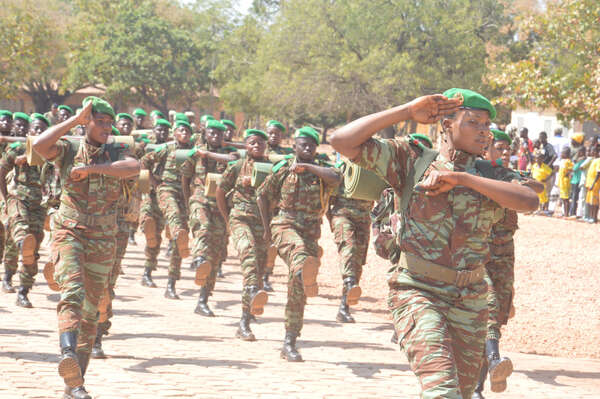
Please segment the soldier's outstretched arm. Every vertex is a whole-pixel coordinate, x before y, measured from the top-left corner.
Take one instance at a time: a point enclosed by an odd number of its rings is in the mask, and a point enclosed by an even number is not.
[[[236,154],[238,153],[234,152],[227,154],[216,153],[204,150],[202,150],[201,155],[202,158],[210,159],[215,161],[219,163],[227,163],[233,161],[234,161],[240,157],[236,156]]]
[[[337,130],[330,138],[330,143],[335,150],[350,159],[355,159],[360,153],[362,145],[377,132],[403,121],[410,120],[425,124],[430,124],[442,118],[443,116],[455,113],[463,102],[461,97],[450,99],[438,94],[420,97],[408,103],[360,118],[348,124]]]
[[[341,175],[337,169],[329,167],[325,167],[312,164],[304,163],[294,163],[290,168],[291,172],[298,173],[309,172],[319,177],[327,184],[332,185],[336,185],[340,183],[342,179]]]
[[[56,142],[73,128],[78,125],[87,125],[91,118],[92,108],[93,104],[91,100],[84,107],[81,112],[56,125],[50,127],[35,139],[33,143],[33,147],[36,152],[46,159],[52,160],[57,156],[59,151]]]
[[[113,162],[98,164],[94,164],[72,168],[71,173],[71,177],[76,180],[79,180],[91,174],[100,174],[118,178],[125,179],[138,175],[140,170],[140,162],[131,157],[125,157],[125,159]]]

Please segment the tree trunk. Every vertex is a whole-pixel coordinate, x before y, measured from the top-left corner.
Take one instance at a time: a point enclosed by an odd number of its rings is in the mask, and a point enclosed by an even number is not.
[[[35,112],[42,113],[49,111],[53,103],[62,104],[65,99],[71,95],[71,91],[67,91],[63,94],[59,94],[58,89],[51,86],[51,83],[35,81],[28,83],[25,87],[25,93],[28,94],[31,98],[35,108]]]
[[[322,144],[326,144],[328,143],[327,138],[327,133],[329,129],[329,127],[324,127],[322,132],[321,135],[321,142]]]

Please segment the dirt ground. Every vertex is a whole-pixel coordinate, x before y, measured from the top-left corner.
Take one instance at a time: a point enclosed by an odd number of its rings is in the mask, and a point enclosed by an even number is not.
[[[599,241],[600,226],[547,217],[518,215],[520,228],[516,235],[515,300],[516,315],[503,330],[502,348],[509,351],[577,358],[600,358],[600,302],[600,248]],[[377,313],[382,318],[389,318],[385,298],[388,289],[385,279],[388,263],[377,256],[371,246],[361,282],[363,297],[358,307]],[[337,259],[337,253],[327,221],[323,221],[321,244],[324,250],[323,264],[319,275],[320,295],[339,297],[341,288]],[[285,270],[276,270],[275,281],[283,282]]]

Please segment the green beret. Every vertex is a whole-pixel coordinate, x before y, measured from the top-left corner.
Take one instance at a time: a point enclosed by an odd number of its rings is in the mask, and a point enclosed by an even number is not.
[[[145,110],[141,108],[136,108],[133,112],[134,115],[139,116],[147,116],[147,114]]]
[[[93,112],[109,115],[113,118],[115,117],[115,113],[111,105],[106,101],[98,97],[92,96],[87,96],[83,101],[83,107],[85,107],[91,100],[92,104],[92,108]]]
[[[12,119],[12,112],[7,110],[0,110],[0,117],[8,117]]]
[[[29,123],[31,122],[29,115],[25,114],[27,113],[20,112],[16,112],[12,114],[13,119],[21,119]]]
[[[418,133],[414,133],[409,135],[410,138],[414,140],[418,140],[420,142],[424,145],[431,149],[433,146],[431,139],[427,136],[423,134]]]
[[[274,120],[271,120],[267,122],[267,127],[273,126],[276,127],[285,133],[286,129],[284,125],[278,121]]]
[[[33,113],[29,116],[31,120],[36,119],[40,120],[46,123],[47,126],[50,126],[51,124],[49,120],[43,114],[37,113]]]
[[[67,110],[70,114],[74,114],[74,112],[72,108],[67,105],[60,105],[59,107],[58,105],[58,110],[63,110],[61,109]]]
[[[244,133],[244,139],[246,139],[251,136],[258,136],[266,140],[268,139],[268,135],[263,131],[258,129],[246,129]]]
[[[160,118],[156,120],[154,125],[155,127],[159,125],[167,126],[167,127],[171,128],[171,124],[168,120]]]
[[[159,116],[159,117],[164,119],[165,117],[165,116],[161,111],[157,110],[153,110],[150,115],[151,116]]]
[[[502,131],[497,129],[491,129],[492,134],[493,132],[494,137],[494,141],[507,141],[509,145],[512,144],[512,140],[509,135]]]
[[[320,143],[320,136],[318,132],[313,128],[308,126],[306,126],[296,130],[294,137],[296,138],[303,137],[308,137],[314,139],[318,146]]]
[[[130,114],[126,113],[120,113],[116,115],[116,120],[118,120],[123,118],[128,119],[133,123],[133,118]]]
[[[232,127],[233,129],[237,129],[237,127],[233,121],[225,119],[222,119],[220,122],[225,125]]]
[[[175,121],[184,121],[189,123],[189,120],[186,114],[185,116],[185,113],[176,113],[175,116]]]
[[[206,122],[208,120],[215,120],[215,119],[212,115],[208,114],[206,114],[202,116],[200,120],[203,122]]]
[[[121,135],[119,131],[115,126],[111,126],[112,128],[112,135],[116,136],[120,136]]]
[[[190,123],[188,121],[182,120],[176,120],[175,123],[175,128],[177,128],[181,126],[184,126],[190,129],[190,130],[192,129]]]
[[[466,89],[453,88],[444,92],[443,95],[450,99],[458,96],[462,94],[463,100],[462,108],[467,108],[487,110],[492,120],[496,118],[496,109],[487,98],[476,92]]]
[[[212,119],[213,120],[208,120],[206,127],[206,128],[213,129],[217,129],[222,131],[226,131],[227,129],[225,125],[220,122],[216,120]]]

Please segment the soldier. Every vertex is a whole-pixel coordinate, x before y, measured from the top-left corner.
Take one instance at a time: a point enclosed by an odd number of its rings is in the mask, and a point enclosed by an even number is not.
[[[195,123],[195,116],[194,112],[190,111],[187,111],[184,113],[188,119],[188,123],[189,122],[192,129],[192,134],[198,133],[197,132],[198,128],[196,124]]]
[[[266,132],[268,136],[268,143],[267,154],[283,154],[285,155],[294,153],[294,150],[291,148],[281,146],[282,137],[286,130],[285,126],[281,123],[275,120],[269,120],[267,124]]]
[[[58,104],[56,103],[52,103],[50,111],[47,112],[43,115],[47,118],[51,125],[54,125],[59,122],[58,119]]]
[[[29,166],[26,161],[25,146],[24,142],[14,142],[8,146],[0,161],[0,192],[2,199],[6,205],[5,209],[7,213],[7,229],[6,250],[4,256],[5,273],[9,275],[8,284],[11,276],[17,272],[19,257],[22,265],[19,276],[20,280],[16,304],[21,307],[29,308],[33,307],[28,298],[28,293],[31,289],[38,270],[37,263],[39,247],[43,239],[43,226],[45,218],[45,210],[40,206],[42,197],[40,178],[40,168],[36,166]],[[30,136],[37,135],[49,127],[49,122],[42,114],[33,114],[33,121],[28,123]],[[15,112],[15,120],[24,121],[27,115]],[[11,183],[7,189],[7,180]],[[7,174],[11,172],[7,179]]]
[[[116,226],[115,206],[120,194],[120,180],[139,174],[139,162],[125,155],[126,145],[107,144],[115,114],[109,103],[97,97],[87,97],[83,102],[83,110],[78,114],[50,128],[35,140],[33,147],[41,156],[53,162],[63,177],[63,190],[55,228],[53,232],[52,253],[56,267],[55,279],[61,289],[61,297],[57,307],[61,353],[58,369],[66,384],[65,398],[82,399],[91,398],[82,385],[96,333],[98,314],[98,303],[108,281],[108,277],[114,263]],[[87,125],[85,138],[77,141],[59,140],[77,124]]]
[[[12,112],[11,112],[7,110],[0,110],[0,135],[5,136],[9,136],[11,131],[13,118],[12,117]]]
[[[487,301],[489,313],[487,324],[487,334],[483,362],[478,383],[471,399],[483,399],[482,393],[489,368],[492,392],[503,392],[507,386],[506,379],[512,373],[513,367],[511,359],[499,356],[499,340],[501,336],[501,327],[507,323],[511,310],[514,292],[514,262],[515,258],[514,245],[514,235],[518,227],[518,216],[515,210],[505,209],[502,219],[492,227],[490,242],[490,259],[486,264],[486,281],[488,285]],[[491,129],[494,138],[487,152],[487,159],[491,161],[495,167],[510,166],[511,147],[512,139],[505,133],[496,129]],[[544,191],[544,185],[532,179],[527,179],[523,181],[536,192]]]
[[[158,119],[166,119],[165,115],[160,111],[158,110],[154,110],[150,113],[150,117],[153,128],[155,126]]]
[[[264,233],[256,200],[256,188],[251,185],[254,163],[259,162],[269,162],[264,156],[267,137],[265,132],[255,129],[247,129],[244,134],[247,156],[243,159],[231,162],[224,173],[216,194],[218,207],[224,220],[228,222],[229,230],[233,236],[234,242],[240,259],[243,278],[242,303],[242,316],[235,336],[246,341],[255,341],[255,337],[249,326],[251,315],[261,315],[268,298],[267,294],[262,288],[262,277],[265,267],[267,252],[267,244],[264,240]],[[232,200],[233,206],[230,211],[226,196],[232,190]]]
[[[192,254],[192,266],[196,271],[195,282],[200,288],[199,299],[194,313],[213,318],[214,314],[208,306],[207,301],[214,288],[219,267],[226,257],[227,236],[225,222],[217,207],[216,200],[205,195],[205,186],[208,173],[222,173],[226,168],[228,162],[237,159],[237,155],[230,154],[237,152],[234,148],[222,146],[224,132],[227,128],[218,121],[209,119],[205,128],[206,145],[195,147],[201,151],[197,151],[183,164],[183,176],[182,181],[185,203],[189,204],[190,214],[190,227],[193,235]]]
[[[341,185],[337,196],[332,198],[327,214],[331,230],[334,235],[334,241],[337,245],[339,257],[339,267],[343,282],[342,297],[336,320],[342,323],[354,323],[355,321],[350,312],[349,306],[357,304],[362,292],[359,285],[363,266],[366,260],[370,236],[370,211],[373,206],[373,201],[346,198],[343,194],[343,185]],[[341,161],[335,165],[342,171],[345,167],[345,163]]]
[[[136,108],[133,112],[133,114],[135,118],[135,128],[133,129],[137,130],[144,129],[144,126],[145,118],[147,114],[145,110],[141,108]]]
[[[156,265],[156,259],[160,245],[160,236],[166,222],[176,243],[176,249],[171,252],[167,286],[164,296],[169,299],[179,299],[175,289],[176,281],[180,279],[182,259],[189,256],[187,215],[187,206],[182,195],[181,178],[181,169],[176,157],[178,150],[191,150],[190,142],[191,130],[189,123],[178,119],[174,132],[175,141],[164,144],[144,156],[141,161],[143,168],[151,171],[151,180],[158,196],[158,202],[156,210],[159,215],[155,218],[146,218],[142,223],[147,242],[147,248],[151,249],[147,255],[148,268]],[[167,127],[171,124],[167,121],[158,119],[157,124]],[[155,196],[153,201],[157,201]]]
[[[383,177],[392,187],[401,200],[402,225],[399,242],[402,253],[390,270],[388,282],[390,287],[388,299],[400,345],[405,352],[412,370],[420,380],[423,398],[470,398],[477,382],[486,332],[487,309],[486,302],[487,285],[484,280],[484,266],[489,256],[488,242],[492,225],[499,220],[505,208],[521,211],[531,211],[537,208],[537,196],[533,190],[513,182],[519,175],[505,168],[492,168],[488,161],[478,160],[490,141],[489,125],[497,113],[488,99],[470,90],[452,89],[441,95],[420,97],[406,104],[361,118],[337,130],[330,140],[333,147],[349,159]],[[383,140],[372,138],[375,133],[389,126],[408,120],[429,124],[440,119],[443,131],[439,155],[414,140],[399,139]],[[414,189],[424,172],[425,180]]]
[[[58,123],[62,122],[66,120],[74,114],[73,109],[67,105],[62,105],[58,106]]]
[[[303,360],[296,348],[296,340],[302,330],[304,308],[307,297],[313,297],[318,294],[317,275],[320,264],[318,240],[320,236],[322,217],[328,206],[328,199],[341,181],[341,176],[335,168],[328,167],[315,159],[316,151],[320,141],[319,134],[311,127],[303,127],[295,132],[295,155],[283,160],[273,167],[273,174],[269,175],[259,189],[257,201],[261,215],[265,241],[274,243],[278,250],[279,255],[289,267],[288,284],[288,296],[285,313],[285,325],[286,333],[283,347],[280,356],[288,361],[298,362]],[[270,216],[272,207],[278,209],[276,215]]]

